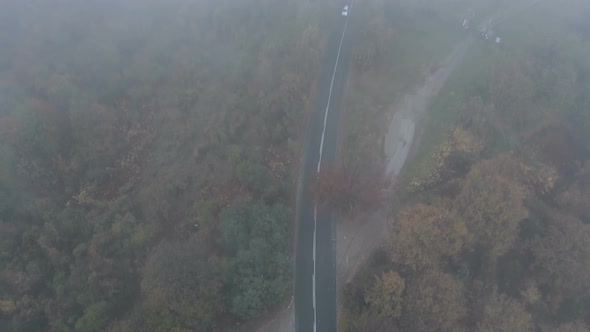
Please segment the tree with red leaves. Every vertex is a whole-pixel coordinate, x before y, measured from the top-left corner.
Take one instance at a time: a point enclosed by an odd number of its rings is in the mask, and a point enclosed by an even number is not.
[[[310,188],[315,199],[319,204],[323,208],[343,213],[353,214],[372,209],[379,208],[384,202],[385,198],[385,194],[390,186],[391,180],[387,179],[383,172],[369,169],[362,169],[350,167],[346,165],[339,165],[339,166],[323,168]]]

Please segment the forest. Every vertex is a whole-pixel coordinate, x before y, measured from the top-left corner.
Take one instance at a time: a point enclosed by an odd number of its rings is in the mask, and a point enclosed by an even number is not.
[[[250,330],[290,300],[292,294],[295,194],[304,133],[330,32],[338,25],[342,3],[335,0],[178,0],[80,1],[4,0],[0,6],[0,331],[221,331]],[[390,229],[387,242],[364,263],[341,293],[340,331],[589,331],[590,321],[590,94],[590,4],[584,0],[553,1],[501,0],[367,0],[350,10],[351,66],[342,127],[341,167],[332,168],[311,191],[343,215],[385,209]],[[399,179],[391,181],[381,176],[383,115],[388,104],[436,70],[435,59],[461,40],[471,40],[463,60],[431,106],[431,116],[419,126],[422,135]],[[504,41],[499,46],[461,30],[460,21],[471,8],[479,20],[531,2],[496,26]]]
[[[385,245],[371,256],[344,289],[340,331],[589,331],[590,325],[590,156],[590,3],[574,0],[566,2],[538,1],[495,27],[503,42],[499,44],[465,33],[471,44],[461,64],[435,99],[429,112],[434,113],[423,125],[421,142],[392,193],[385,200],[391,230]],[[390,50],[377,41],[370,62],[359,56],[354,75],[361,76],[391,66]],[[443,25],[455,16],[458,30],[462,18],[424,1],[416,4],[412,15]],[[382,17],[384,27],[395,30],[390,42],[395,43],[413,23],[401,24],[386,14]],[[376,1],[371,2],[385,13],[408,12],[408,1]],[[363,145],[363,123],[355,123],[360,133],[349,146]],[[370,35],[378,41],[389,37],[375,29]],[[383,162],[378,157],[368,155],[373,163]],[[365,49],[358,49],[357,54],[362,56]]]
[[[329,1],[298,0],[118,1],[5,1],[0,6],[0,331],[226,331],[267,314],[292,297],[292,241],[295,199],[294,193],[302,135],[327,35],[334,22],[326,12],[339,12],[339,5]]]

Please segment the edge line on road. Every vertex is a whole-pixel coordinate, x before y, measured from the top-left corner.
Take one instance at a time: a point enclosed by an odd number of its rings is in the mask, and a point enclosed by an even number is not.
[[[346,16],[345,22],[339,46],[335,65],[333,73],[331,80],[329,91],[328,100],[325,112],[323,124],[323,129],[320,143],[319,158],[318,162],[317,171],[319,174],[321,167],[322,155],[326,129],[329,110],[334,81],[338,66],[340,54],[347,26],[348,20],[348,16]]]
[[[322,155],[328,116],[332,92],[339,61],[340,55],[347,26],[349,15],[346,15],[345,21],[339,45],[335,64],[333,74],[331,80],[326,108],[324,116],[323,127],[320,144],[318,165],[317,166],[317,173],[320,173],[321,167]],[[313,303],[314,316],[313,331],[317,332],[317,319],[316,296],[316,246],[317,236],[316,232],[317,228],[317,202],[314,206],[314,220],[313,243],[313,264],[312,285],[313,297],[312,295]],[[349,6],[349,13],[352,6],[352,0]]]

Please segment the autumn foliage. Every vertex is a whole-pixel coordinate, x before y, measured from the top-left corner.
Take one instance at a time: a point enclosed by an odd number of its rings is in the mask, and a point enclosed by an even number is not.
[[[333,210],[343,213],[356,213],[378,208],[383,205],[386,193],[389,188],[391,183],[382,172],[366,170],[356,170],[351,167],[341,165],[334,167],[328,167],[321,170],[311,187],[311,191],[313,196],[322,208]]]
[[[532,15],[524,14],[509,24],[500,24],[503,36],[511,40],[509,47],[473,43],[437,96],[428,102],[432,103],[401,177],[403,195],[398,195],[391,212],[388,242],[368,259],[345,288],[340,331],[379,331],[575,332],[590,331],[590,111],[590,55],[589,1],[573,0],[567,5],[547,2]],[[369,41],[380,40],[379,34],[373,31],[355,53],[356,66],[389,73],[388,66],[406,67],[412,61],[381,57]],[[446,4],[430,1],[404,1],[408,6],[422,3],[429,20],[415,20],[421,26],[453,12]],[[414,35],[402,29],[395,29],[394,48],[408,50],[412,46],[398,41],[405,39],[423,41],[429,33]],[[349,105],[363,109],[378,108],[384,101],[367,101],[355,95]],[[365,78],[359,75],[354,90],[366,92],[377,75]],[[398,86],[409,79],[392,75],[380,85]],[[391,8],[396,1],[375,1],[385,10],[404,12],[402,8]],[[525,4],[526,0],[515,0],[498,7],[509,11],[510,5]],[[372,133],[363,133],[359,141],[377,142]],[[378,136],[386,127],[371,123]],[[364,151],[346,147],[357,156]],[[353,119],[362,124],[351,128],[362,127],[364,118]],[[439,35],[431,31],[433,40]],[[413,93],[421,95],[420,87]]]
[[[332,1],[226,0],[181,1],[177,0],[107,1],[33,1],[6,0],[1,3],[0,20],[4,33],[0,33],[0,239],[0,331],[224,331],[237,329],[234,324],[261,316],[290,297],[292,271],[289,226],[294,217],[289,203],[296,174],[292,163],[304,134],[303,125],[330,31],[324,26],[326,13],[333,11]]]

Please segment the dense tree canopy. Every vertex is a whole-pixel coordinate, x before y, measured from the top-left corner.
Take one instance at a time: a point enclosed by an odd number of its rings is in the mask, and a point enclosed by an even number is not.
[[[590,249],[587,245],[587,240],[590,235],[590,225],[585,224],[576,218],[570,216],[557,214],[552,216],[545,235],[532,241],[532,252],[536,259],[535,265],[546,279],[547,285],[560,293],[564,293],[570,296],[581,296],[580,289],[588,289],[590,286]]]
[[[327,36],[339,17],[324,13],[340,10],[334,1],[221,0],[160,2],[156,0],[56,2],[6,0],[0,11],[0,278],[0,331],[205,331],[219,329],[257,317],[288,298],[291,270],[289,224],[293,219],[292,204],[295,163],[311,101],[311,88],[318,75]]]
[[[589,2],[574,0],[565,5],[547,2],[535,7],[527,1],[496,2],[470,1],[469,6],[482,6],[473,12],[473,22],[485,23],[496,14],[481,14],[494,7],[498,12],[514,10],[518,13],[493,27],[503,39],[499,45],[484,39],[466,42],[468,50],[432,104],[415,141],[414,150],[394,187],[395,197],[387,197],[391,229],[387,245],[380,248],[368,259],[345,289],[341,325],[342,331],[589,331],[590,321],[589,200],[590,120],[588,90],[590,79],[590,42],[587,15],[590,11]],[[443,18],[454,21],[467,2],[389,1],[368,1],[386,13],[394,7],[400,10],[397,17],[413,17],[415,21],[399,22],[391,44],[394,51],[413,59],[380,56],[388,49],[376,47],[374,42],[384,40],[384,32],[365,28],[359,36],[367,38],[355,52],[354,87],[364,93],[386,86],[402,86],[408,79],[406,74],[402,79],[390,74],[397,68],[416,65],[422,44],[431,44],[441,36],[452,38],[427,27],[422,15],[444,32]],[[350,145],[346,153],[372,157],[369,162],[379,164],[383,159],[359,151],[358,146],[369,147],[376,129],[383,138],[388,127],[377,125],[391,114],[372,112],[378,119],[366,118],[365,111],[383,106],[395,112],[398,98],[368,100],[359,94],[350,98],[354,123],[348,124]],[[435,72],[447,64],[440,60],[420,63]],[[394,15],[374,16],[382,29]],[[423,90],[407,89],[408,99],[419,99]],[[424,80],[437,80],[432,73],[421,76]],[[414,33],[415,22],[421,33]],[[370,131],[362,132],[370,124]]]
[[[508,297],[503,294],[497,294],[495,291],[486,302],[484,306],[483,318],[478,325],[478,331],[485,332],[491,332],[532,331],[532,318],[523,305],[517,301]]]
[[[417,276],[412,283],[409,283],[406,295],[404,301],[407,305],[407,312],[404,318],[411,330],[426,331],[439,329],[448,331],[453,330],[458,323],[467,313],[466,303],[463,286],[449,274],[443,272],[431,271]]]
[[[223,287],[228,277],[224,262],[210,253],[204,244],[204,240],[197,237],[194,237],[183,243],[175,243],[163,242],[155,249],[146,263],[142,287],[148,309],[148,327],[153,330],[167,330],[176,326],[191,330],[201,330],[210,328],[217,317],[224,311],[223,294]]]
[[[482,173],[476,164],[466,178],[466,183],[457,199],[457,208],[464,217],[469,231],[477,237],[477,242],[486,247],[492,257],[498,257],[507,252],[518,235],[518,229],[520,221],[527,217],[527,211],[523,204],[524,197],[521,189],[515,184],[499,176]]]
[[[407,265],[412,269],[419,271],[436,267],[444,260],[455,256],[460,252],[468,238],[468,231],[460,217],[443,207],[429,206],[422,203],[403,209],[399,214],[394,224],[393,236],[390,241],[392,259],[396,262]]]
[[[399,319],[402,313],[402,297],[405,287],[405,281],[395,272],[383,273],[380,277],[375,276],[375,283],[371,289],[369,289],[365,295],[365,301],[369,304],[370,312],[378,317],[390,317]]]
[[[242,201],[236,206],[228,208],[222,212],[220,229],[223,235],[223,244],[231,254],[231,279],[229,292],[231,299],[228,309],[235,315],[245,318],[250,318],[260,315],[287,295],[289,288],[290,259],[288,253],[287,233],[290,214],[288,209],[280,203],[269,205],[263,202]]]

